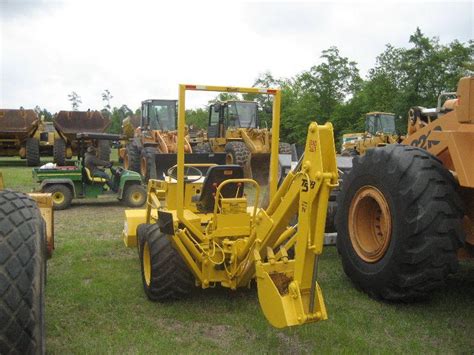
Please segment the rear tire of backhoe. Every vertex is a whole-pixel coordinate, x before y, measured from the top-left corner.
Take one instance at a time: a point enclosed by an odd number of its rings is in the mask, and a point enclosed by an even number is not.
[[[26,140],[26,156],[27,166],[36,166],[40,165],[40,155],[39,140],[33,137],[31,137]]]
[[[111,160],[110,159],[111,149],[110,145],[110,141],[104,140],[99,140],[97,144],[98,144],[97,154],[99,159],[107,161]]]
[[[131,143],[127,145],[126,150],[126,158],[124,162],[124,168],[128,170],[134,171],[138,173],[140,173],[140,152],[139,148],[135,145]]]
[[[153,224],[148,224],[144,223],[139,225],[138,226],[136,230],[137,240],[137,249],[139,258],[141,257],[140,252],[140,245],[142,245],[144,239],[148,233],[149,229],[152,225]]]
[[[45,225],[38,208],[32,199],[23,194],[6,190],[0,192],[0,334],[0,354],[45,354],[44,290],[46,279],[46,252]]]
[[[140,252],[140,256],[142,276],[142,280],[145,293],[150,300],[162,302],[181,299],[188,295],[194,287],[194,278],[180,255],[171,243],[171,236],[166,235],[161,232],[158,225],[154,224],[148,229],[145,237],[141,239]]]
[[[67,151],[66,143],[63,139],[59,138],[60,139],[55,139],[53,149],[53,158],[55,163],[60,166],[64,166],[66,163],[66,149]]]
[[[451,174],[439,160],[424,150],[408,146],[398,145],[387,146],[368,150],[365,156],[354,158],[353,170],[345,176],[341,191],[338,196],[338,207],[336,219],[338,235],[337,246],[345,273],[355,285],[374,298],[381,298],[392,301],[412,301],[426,298],[431,291],[443,285],[448,275],[456,271],[458,263],[456,252],[463,245],[464,235],[462,224],[463,213],[462,204],[457,192],[457,185]]]

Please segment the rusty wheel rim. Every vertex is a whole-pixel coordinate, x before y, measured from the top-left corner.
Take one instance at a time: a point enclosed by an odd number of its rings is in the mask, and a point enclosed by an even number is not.
[[[391,215],[389,206],[382,192],[373,186],[365,186],[357,191],[351,203],[349,211],[349,233],[351,242],[354,249],[361,259],[369,263],[373,263],[378,261],[383,258],[391,241],[392,227]]]
[[[146,176],[147,170],[147,159],[144,157],[142,157],[140,161],[140,171],[142,176]]]

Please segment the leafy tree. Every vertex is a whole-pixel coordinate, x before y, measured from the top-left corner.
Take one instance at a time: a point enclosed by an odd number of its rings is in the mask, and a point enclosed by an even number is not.
[[[82,102],[81,97],[74,91],[72,91],[72,93],[68,95],[69,100],[71,103],[73,111],[77,111],[79,107],[79,106]]]
[[[198,108],[196,109],[192,109],[186,110],[186,121],[188,125],[189,126],[194,128],[205,129],[207,128],[208,122],[208,118],[209,116],[207,108]]]
[[[109,110],[109,112],[111,108],[110,103],[110,102],[113,97],[109,90],[107,89],[101,94],[102,98],[102,101],[104,101],[104,109]]]
[[[42,108],[38,105],[36,105],[34,109],[35,112],[37,113],[38,117],[42,118],[47,122],[52,122],[53,119],[53,115],[46,109],[40,109]]]

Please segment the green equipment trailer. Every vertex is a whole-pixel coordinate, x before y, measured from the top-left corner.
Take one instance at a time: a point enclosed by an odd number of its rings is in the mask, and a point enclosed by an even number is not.
[[[130,207],[140,207],[146,202],[146,190],[143,186],[140,174],[118,167],[110,167],[112,188],[108,187],[105,179],[92,176],[90,171],[85,167],[84,160],[85,160],[86,142],[92,140],[100,140],[117,141],[122,138],[120,135],[100,133],[78,133],[77,137],[79,144],[79,160],[70,166],[59,166],[50,168],[46,167],[33,168],[33,178],[40,184],[39,191],[52,194],[54,209],[58,210],[67,209],[74,198],[96,198],[102,195],[114,195],[121,201]]]

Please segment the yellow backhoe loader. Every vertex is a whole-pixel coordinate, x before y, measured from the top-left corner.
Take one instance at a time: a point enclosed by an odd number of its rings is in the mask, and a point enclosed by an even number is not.
[[[260,304],[265,317],[275,327],[293,326],[327,319],[327,313],[318,279],[318,262],[322,252],[328,199],[331,189],[339,184],[332,124],[319,125],[313,122],[309,125],[305,151],[296,168],[290,171],[278,188],[278,152],[281,91],[276,89],[268,89],[190,85],[179,85],[178,143],[178,164],[170,168],[164,180],[149,180],[146,210],[125,210],[124,241],[127,247],[138,247],[144,291],[150,300],[163,302],[184,297],[196,286],[204,289],[219,286],[233,290],[249,286],[252,280],[256,279]],[[267,209],[258,208],[261,187],[255,180],[245,178],[241,165],[185,164],[185,95],[187,91],[208,91],[265,94],[274,96],[269,188],[271,200]],[[250,206],[246,191],[255,191],[254,205]]]
[[[395,301],[409,301],[428,297],[434,289],[443,285],[449,274],[456,271],[459,258],[474,258],[474,164],[472,157],[474,150],[474,77],[464,77],[459,82],[457,92],[441,95],[436,109],[412,108],[409,113],[407,136],[400,144],[393,144],[368,150],[364,156],[354,158],[352,170],[345,175],[338,199],[338,210],[336,220],[338,234],[337,245],[346,274],[358,287],[374,297]],[[447,100],[441,105],[443,98],[454,94],[456,98]]]

